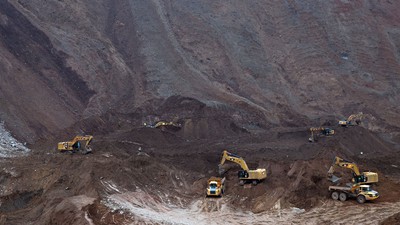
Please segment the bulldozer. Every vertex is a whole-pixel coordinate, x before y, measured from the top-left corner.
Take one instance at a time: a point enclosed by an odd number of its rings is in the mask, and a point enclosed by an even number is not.
[[[330,128],[320,127],[311,127],[310,130],[311,135],[309,139],[309,142],[315,142],[319,139],[317,138],[322,135],[327,136],[331,136],[335,134],[335,132],[334,130]]]
[[[226,161],[227,160],[235,163],[240,165],[242,169],[238,173],[239,181],[240,185],[244,185],[246,182],[250,182],[254,184],[255,185],[261,181],[265,179],[266,179],[267,175],[266,169],[262,168],[259,168],[254,170],[250,170],[247,165],[244,159],[241,157],[228,152],[228,151],[224,150],[222,154],[222,156],[219,166],[218,164],[219,173],[222,174],[226,171],[223,168],[223,166]]]
[[[347,161],[337,156],[334,159],[332,164],[328,172],[328,179],[334,183],[338,182],[340,178],[334,175],[333,176],[334,170],[334,169],[337,165],[337,167],[346,168],[352,170],[353,175],[352,182],[355,184],[360,184],[358,185],[365,184],[370,184],[377,183],[378,181],[378,174],[374,172],[365,172],[361,173],[358,167],[355,163]]]
[[[90,148],[90,144],[93,138],[93,136],[91,135],[86,135],[82,136],[78,135],[79,136],[75,136],[71,141],[61,142],[59,142],[58,145],[57,149],[61,152],[69,152],[71,153],[80,152],[83,154],[87,154],[92,152],[92,149]]]

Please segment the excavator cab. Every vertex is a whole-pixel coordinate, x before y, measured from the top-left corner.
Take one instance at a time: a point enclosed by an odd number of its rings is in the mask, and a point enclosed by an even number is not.
[[[333,134],[334,134],[334,130],[330,128],[326,128],[321,131],[322,134],[327,136]]]
[[[353,183],[366,183],[367,181],[367,179],[363,174],[358,176],[354,174],[352,181],[353,179]]]
[[[243,170],[239,170],[238,173],[238,177],[241,178],[248,178],[249,177],[249,173],[247,171]]]

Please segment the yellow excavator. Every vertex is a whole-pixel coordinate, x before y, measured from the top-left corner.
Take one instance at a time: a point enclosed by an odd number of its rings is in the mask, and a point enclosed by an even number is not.
[[[159,128],[165,126],[169,126],[177,128],[181,128],[181,125],[177,123],[173,122],[160,121],[158,122],[154,125],[154,128]]]
[[[349,162],[341,158],[336,156],[328,172],[328,176],[331,181],[335,183],[341,178],[339,178],[333,175],[335,166],[352,170],[353,176],[352,182],[355,184],[368,184],[377,183],[378,181],[378,174],[374,172],[366,172],[360,173],[360,171],[358,167],[355,163],[351,162]]]
[[[90,149],[90,144],[94,136],[90,135],[78,136],[80,135],[77,136],[76,135],[72,141],[60,142],[58,143],[58,147],[57,147],[60,152],[72,152],[70,153],[80,152],[83,154],[87,154],[92,152],[91,147]]]
[[[262,168],[259,168],[255,170],[250,170],[247,165],[244,159],[241,157],[228,152],[228,151],[224,150],[222,154],[222,158],[219,165],[219,173],[222,174],[226,171],[223,168],[223,166],[226,161],[230,161],[236,163],[240,165],[242,169],[238,172],[238,176],[240,180],[240,185],[244,185],[245,182],[251,182],[255,185],[266,178],[267,174],[266,169]]]
[[[144,123],[144,124],[146,127],[155,128],[163,129],[166,128],[170,130],[176,131],[182,128],[181,124],[175,122],[169,121],[171,122],[161,121],[155,122],[157,123],[151,125],[151,124]]]
[[[316,142],[318,137],[321,135],[329,136],[334,135],[335,131],[334,130],[330,128],[318,127],[311,127],[310,129],[311,135],[309,139],[309,142]]]
[[[361,112],[359,113],[350,115],[346,120],[341,120],[337,123],[341,126],[345,127],[349,126],[353,126],[360,125],[362,120],[368,116],[368,114],[364,114]]]

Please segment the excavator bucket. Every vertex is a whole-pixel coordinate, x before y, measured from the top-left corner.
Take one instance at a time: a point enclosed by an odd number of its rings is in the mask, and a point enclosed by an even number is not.
[[[334,175],[333,175],[329,178],[327,179],[334,183],[337,183],[341,178],[338,177]]]
[[[342,178],[336,177],[338,176],[333,175],[334,171],[334,166],[331,166],[328,171],[328,180],[329,180],[334,183],[336,183]]]

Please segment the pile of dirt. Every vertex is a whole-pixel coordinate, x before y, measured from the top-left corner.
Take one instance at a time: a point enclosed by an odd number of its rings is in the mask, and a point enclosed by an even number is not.
[[[400,213],[398,213],[386,219],[382,222],[381,221],[380,225],[390,225],[399,224],[400,222]]]

